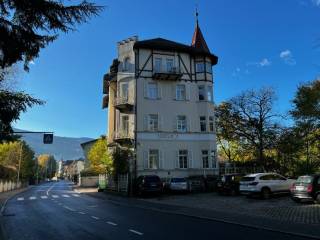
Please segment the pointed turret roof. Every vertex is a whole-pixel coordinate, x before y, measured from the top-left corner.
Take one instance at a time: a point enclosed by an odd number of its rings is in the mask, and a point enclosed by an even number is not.
[[[200,28],[199,26],[198,19],[198,13],[196,10],[196,25],[195,30],[193,35],[192,40],[191,46],[202,50],[206,52],[210,52],[210,51],[204,38]]]

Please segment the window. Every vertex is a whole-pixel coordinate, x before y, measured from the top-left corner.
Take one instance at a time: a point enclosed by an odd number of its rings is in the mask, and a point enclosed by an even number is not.
[[[207,99],[209,102],[213,102],[213,91],[212,86],[208,86],[207,89]]]
[[[149,99],[157,99],[158,97],[158,87],[156,83],[148,83],[147,91],[147,95]]]
[[[200,101],[204,101],[205,99],[205,86],[201,85],[202,86],[198,86],[199,100]]]
[[[210,158],[211,157],[212,168],[216,168],[216,151],[214,150],[212,150],[210,156],[211,154]]]
[[[176,88],[176,100],[186,100],[186,89],[185,85],[177,85]]]
[[[128,96],[128,83],[124,83],[122,84],[121,85],[121,92],[120,96],[123,98],[126,98],[127,100]]]
[[[263,180],[273,180],[273,175],[265,175],[263,176],[262,176],[258,179]]]
[[[196,63],[196,72],[199,73],[203,73],[204,71],[204,63],[203,62],[200,62]]]
[[[179,154],[178,158],[179,162],[179,168],[188,168],[188,151],[186,150],[179,150]]]
[[[128,57],[124,59],[123,66],[123,71],[125,71],[125,72],[130,70],[130,58]]]
[[[209,118],[209,130],[210,132],[214,132],[214,118],[215,117],[211,116]]]
[[[177,131],[182,132],[186,132],[187,130],[186,116],[178,116],[177,119]]]
[[[129,117],[128,115],[124,115],[123,117],[122,115],[122,130],[124,134],[128,134],[129,130]]]
[[[206,63],[206,70],[208,73],[212,73],[212,67],[211,63],[207,62]]]
[[[162,63],[162,59],[160,58],[155,58],[155,64],[154,69],[155,67],[155,72],[159,73],[160,71],[161,73]]]
[[[206,117],[204,116],[200,116],[200,131],[202,132],[206,132]]]
[[[158,131],[158,115],[156,114],[150,114],[148,117],[148,130],[153,131]]]
[[[174,68],[174,63],[173,59],[166,59],[166,68],[167,72],[173,72]]]
[[[158,169],[159,163],[159,150],[151,149],[153,150],[149,150],[149,168],[152,169]]]
[[[208,150],[202,150],[202,156],[203,168],[209,168],[209,157]]]

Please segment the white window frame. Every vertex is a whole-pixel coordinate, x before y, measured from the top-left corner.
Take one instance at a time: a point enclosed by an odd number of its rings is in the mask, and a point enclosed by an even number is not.
[[[177,121],[177,128],[176,128],[178,132],[187,132],[187,117],[184,115],[178,115],[176,119]],[[180,119],[178,118],[184,118],[184,120]]]
[[[148,130],[151,131],[158,131],[159,129],[159,115],[157,114],[149,114],[148,117]],[[155,118],[153,119],[151,118],[156,117],[156,120]]]
[[[209,158],[210,160],[209,155],[209,151],[207,150],[202,150],[201,153],[202,165],[204,169],[209,169],[210,167],[210,163]]]
[[[149,149],[148,156],[148,168],[151,169],[159,169],[160,157],[160,153],[158,149]]]
[[[209,132],[214,132],[214,117],[213,116],[209,116]]]
[[[154,63],[154,72],[159,73],[161,73],[162,69],[162,58],[158,57],[156,57]]]
[[[157,83],[152,82],[148,82],[147,85],[147,95],[148,99],[158,99],[158,87],[159,87]],[[150,88],[150,86],[155,86],[155,88]],[[156,92],[151,92],[154,91]]]
[[[188,167],[189,161],[188,150],[184,149],[180,149],[178,152],[178,165],[180,169],[187,169]]]
[[[174,68],[174,59],[172,58],[167,58],[166,61],[166,72],[171,73],[169,72],[173,72]],[[171,65],[171,69],[169,63],[173,64]]]
[[[211,164],[212,168],[217,168],[217,163],[216,154],[216,150],[211,150],[210,155]]]
[[[177,86],[176,84],[176,100],[183,101],[187,100],[186,99],[186,85],[182,84],[178,84]]]
[[[121,132],[128,135],[129,133],[129,128],[130,122],[129,124],[130,119],[128,115],[122,115],[121,118]],[[127,118],[127,120],[123,120],[126,118]],[[127,122],[127,125],[124,123]],[[125,128],[126,125],[126,130]]]
[[[201,116],[199,117],[200,123],[200,132],[207,132],[207,121],[206,116]],[[204,130],[203,131],[202,126],[204,126]]]
[[[201,101],[206,101],[206,89],[205,85],[199,85],[198,88],[198,100]],[[200,95],[202,92],[203,98],[204,99],[200,99]]]
[[[122,83],[120,89],[120,97],[124,99],[128,99],[129,91],[129,83],[125,82],[127,83]],[[126,86],[126,91],[124,91],[125,88],[124,87]]]
[[[207,101],[212,102],[213,102],[213,87],[211,86],[207,86],[207,94],[206,98],[207,96]]]
[[[123,61],[122,71],[124,72],[128,72],[130,69],[130,58],[128,57],[126,57]]]

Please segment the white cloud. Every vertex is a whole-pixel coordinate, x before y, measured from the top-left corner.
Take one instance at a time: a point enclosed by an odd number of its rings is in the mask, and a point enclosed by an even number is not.
[[[262,59],[259,63],[259,64],[261,67],[270,66],[271,64],[271,62],[266,58]]]
[[[295,60],[291,51],[287,49],[288,50],[285,50],[279,53],[281,54],[279,55],[282,60],[287,64],[290,65],[294,65],[296,64],[296,60]]]
[[[35,65],[35,63],[32,59],[30,62],[29,60],[29,64],[34,65]]]

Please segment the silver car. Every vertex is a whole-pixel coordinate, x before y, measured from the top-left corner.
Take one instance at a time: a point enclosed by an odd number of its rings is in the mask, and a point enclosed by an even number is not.
[[[186,179],[184,178],[171,178],[169,182],[169,189],[172,191],[187,191],[188,189],[188,183]]]

